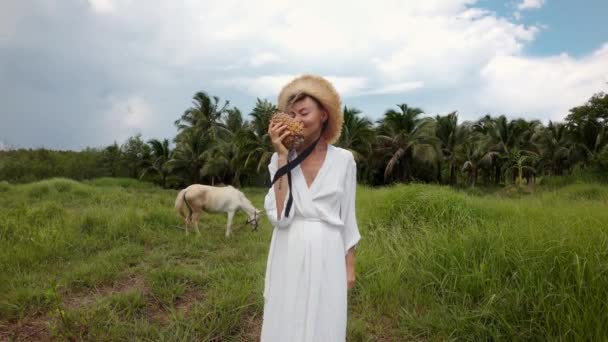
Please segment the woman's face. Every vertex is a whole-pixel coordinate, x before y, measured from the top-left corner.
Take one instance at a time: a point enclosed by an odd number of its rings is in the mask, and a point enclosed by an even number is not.
[[[307,97],[293,104],[289,112],[290,115],[303,123],[303,135],[305,141],[310,141],[316,139],[320,134],[324,123],[328,118],[327,112],[320,108],[314,100],[309,97]]]

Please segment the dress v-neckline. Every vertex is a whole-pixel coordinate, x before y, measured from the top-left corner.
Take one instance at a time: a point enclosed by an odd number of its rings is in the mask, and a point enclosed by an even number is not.
[[[310,185],[310,187],[307,182],[300,164],[297,165],[297,167],[302,177],[301,177],[307,190],[309,190],[309,191],[314,187],[317,182],[317,180],[322,173],[326,166],[328,159],[331,148],[332,150],[332,146],[331,144],[327,144],[327,148],[325,157],[321,166],[317,172]]]

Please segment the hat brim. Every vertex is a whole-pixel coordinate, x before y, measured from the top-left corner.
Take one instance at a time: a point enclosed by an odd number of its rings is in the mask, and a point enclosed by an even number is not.
[[[286,112],[289,99],[293,95],[302,92],[313,97],[318,100],[329,114],[328,125],[322,135],[325,140],[328,144],[333,144],[338,141],[342,130],[343,120],[343,114],[341,108],[341,100],[340,96],[332,84],[323,77],[315,75],[305,74],[294,79],[284,86],[280,92],[278,98],[278,109]]]

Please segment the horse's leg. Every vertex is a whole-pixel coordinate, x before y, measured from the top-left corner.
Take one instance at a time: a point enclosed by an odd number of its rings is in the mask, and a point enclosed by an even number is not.
[[[196,234],[199,235],[201,234],[199,228],[198,229],[198,224],[200,213],[199,211],[195,211],[192,216],[192,218],[194,225]]]
[[[231,235],[232,231],[232,224],[235,213],[235,211],[229,211],[228,214],[228,218],[226,234],[225,236],[228,237]]]

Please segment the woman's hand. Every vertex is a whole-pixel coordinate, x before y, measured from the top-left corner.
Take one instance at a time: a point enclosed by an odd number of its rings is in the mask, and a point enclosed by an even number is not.
[[[288,155],[288,151],[287,147],[283,143],[283,139],[292,133],[288,130],[286,130],[287,126],[282,123],[273,124],[275,123],[270,122],[268,130],[268,133],[275,150],[277,152],[279,157]]]

